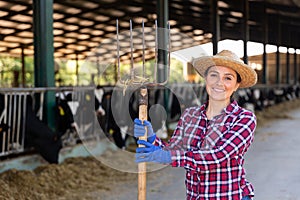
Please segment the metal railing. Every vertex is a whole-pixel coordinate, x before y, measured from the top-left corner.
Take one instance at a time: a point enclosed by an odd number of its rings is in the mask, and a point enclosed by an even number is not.
[[[25,95],[21,94],[16,95],[11,92],[9,93],[5,93],[3,99],[3,110],[0,117],[1,125],[1,151],[0,155],[7,155],[7,154],[19,152],[24,150],[24,123],[21,123],[21,118],[24,118],[21,113],[25,114],[26,110],[26,106],[23,106],[27,99]]]
[[[72,101],[80,101],[84,102],[84,96],[92,91],[94,91],[94,87],[79,87],[74,88],[72,87],[56,88],[0,88],[0,157],[7,156],[14,154],[22,153],[28,150],[25,143],[26,133],[26,115],[28,107],[33,109],[33,111],[38,119],[42,121],[43,120],[44,106],[44,100],[45,94],[49,91],[55,91],[57,94],[67,92],[72,92]],[[87,125],[85,121],[85,116],[82,116],[81,111],[74,114],[75,121],[77,124],[77,135],[76,140],[84,140],[91,139],[96,137],[95,131],[90,131],[85,133],[85,126]],[[94,129],[94,123],[90,126]],[[82,107],[78,109],[83,109]]]
[[[57,99],[63,93],[63,97],[67,93],[71,96],[71,100],[69,103],[76,124],[76,136],[66,134],[63,139],[68,141],[72,136],[75,145],[77,141],[99,139],[101,130],[103,132],[98,123],[95,108],[95,98],[94,93],[95,87],[64,87],[58,88],[55,87],[51,88],[0,88],[0,157],[7,156],[14,154],[23,153],[27,150],[25,145],[26,129],[26,120],[27,104],[30,104],[30,108],[33,108],[34,112],[39,120],[43,120],[44,97],[48,91],[55,91]],[[195,84],[174,84],[166,86],[171,90],[167,98],[167,111],[172,110],[171,101],[175,98],[181,99],[180,104],[186,104],[185,107],[202,104],[206,99],[205,88],[203,85]],[[299,86],[279,85],[259,85],[251,89],[258,89],[266,94],[270,94],[270,91],[275,92],[275,98],[283,98],[283,100],[289,100],[289,98],[300,98],[300,91]],[[288,96],[282,96],[282,94],[276,94],[276,92],[286,92],[289,87],[298,87],[296,93]],[[103,87],[107,90],[105,91],[114,90],[112,86]],[[268,103],[262,107],[272,105]],[[118,92],[122,95],[122,89]],[[269,103],[272,100],[267,99]],[[194,101],[195,97],[198,102]],[[113,105],[117,107],[121,105]]]

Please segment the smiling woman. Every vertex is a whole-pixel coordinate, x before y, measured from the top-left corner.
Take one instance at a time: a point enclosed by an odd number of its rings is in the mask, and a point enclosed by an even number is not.
[[[181,116],[171,138],[166,143],[157,137],[155,133],[150,134],[146,142],[139,140],[137,144],[142,144],[146,147],[140,147],[136,149],[136,162],[156,162],[165,164],[169,164],[174,167],[183,167],[186,171],[186,198],[190,200],[197,199],[209,200],[212,199],[251,199],[254,195],[254,190],[252,184],[246,180],[246,174],[243,166],[244,160],[244,156],[252,142],[254,138],[254,133],[256,126],[256,117],[253,113],[239,106],[235,100],[230,100],[233,92],[242,87],[250,87],[256,84],[257,76],[255,72],[252,68],[241,61],[236,54],[228,50],[224,50],[214,56],[203,56],[194,61],[194,68],[206,80],[206,89],[209,97],[207,102],[200,106],[191,107],[186,109]],[[134,132],[135,136],[143,134],[144,129],[146,126],[149,133],[152,128],[151,123],[135,123],[135,128]]]

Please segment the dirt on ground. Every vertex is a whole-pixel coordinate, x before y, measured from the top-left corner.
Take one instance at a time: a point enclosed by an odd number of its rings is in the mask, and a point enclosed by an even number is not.
[[[136,179],[137,175],[133,173],[125,173],[111,168],[103,164],[98,160],[93,157],[78,157],[74,158],[69,158],[60,164],[50,164],[39,167],[32,171],[28,170],[17,170],[13,169],[5,172],[0,175],[0,199],[24,199],[36,200],[63,199],[93,199],[93,197],[89,198],[86,194],[96,191],[109,191],[113,188],[115,183],[120,181],[125,183],[131,180]]]
[[[74,158],[69,158],[60,164],[50,164],[38,167],[34,170],[19,170],[11,169],[0,174],[0,200],[16,200],[47,200],[52,199],[77,200],[90,200],[95,199],[93,195],[94,191],[100,192],[113,193],[118,192],[115,188],[116,185],[121,182],[125,185],[127,184],[131,184],[137,180],[137,174],[135,173],[123,172],[112,168],[106,165],[94,157],[78,157]],[[289,101],[267,108],[260,112],[256,112],[258,127],[263,126],[272,120],[280,118],[290,118],[288,112],[296,108],[300,108],[300,99],[297,100]],[[120,158],[124,159],[124,155],[113,155],[116,159]]]
[[[256,111],[255,114],[257,118],[257,126],[259,127],[267,125],[270,122],[277,119],[287,119],[291,118],[288,113],[293,110],[299,108],[300,108],[300,99],[293,99],[295,100],[287,101],[283,102],[276,105],[272,106],[266,108],[261,111]]]

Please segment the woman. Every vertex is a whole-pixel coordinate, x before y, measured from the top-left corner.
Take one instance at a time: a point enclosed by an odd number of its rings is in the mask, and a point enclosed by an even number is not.
[[[231,98],[234,92],[239,88],[251,87],[257,83],[257,74],[252,68],[245,64],[232,51],[224,50],[214,56],[207,56],[197,59],[194,63],[194,67],[201,76],[205,78],[206,84],[206,90],[208,94],[209,100],[201,106],[187,108],[181,116],[173,135],[166,144],[156,136],[149,121],[143,123],[139,120],[135,118],[135,126],[134,133],[137,138],[145,134],[145,127],[148,128],[148,137],[147,141],[138,140],[138,144],[145,145],[136,149],[136,162],[155,162],[169,164],[174,167],[184,167],[186,171],[186,199],[214,200],[247,200],[253,198],[254,194],[253,186],[246,180],[243,166],[245,154],[253,140],[256,126],[256,118],[253,113],[240,107],[235,100]]]

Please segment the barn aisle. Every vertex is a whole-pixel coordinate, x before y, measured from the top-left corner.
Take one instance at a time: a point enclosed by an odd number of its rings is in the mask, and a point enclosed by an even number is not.
[[[246,156],[245,164],[248,178],[253,184],[255,188],[255,200],[300,200],[300,190],[299,192],[300,184],[300,136],[300,106],[298,108],[288,113],[287,117],[282,119],[273,121],[257,130],[254,142],[248,152]]]

